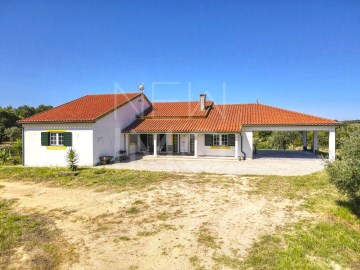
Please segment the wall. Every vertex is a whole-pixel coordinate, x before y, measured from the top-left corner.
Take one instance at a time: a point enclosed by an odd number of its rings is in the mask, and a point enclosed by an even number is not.
[[[36,124],[24,124],[24,143],[25,151],[24,160],[25,166],[67,166],[66,160],[65,158],[68,147],[62,150],[50,150],[51,147],[41,146],[41,132],[45,132],[48,130],[65,130],[68,132],[72,132],[72,140],[73,144],[72,148],[79,154],[79,166],[92,166],[93,164],[92,152],[93,148],[93,128],[92,124],[44,124],[40,125]]]
[[[93,159],[93,163],[96,164],[99,162],[99,157],[104,155],[109,156],[117,156],[118,151],[126,149],[125,135],[121,131],[129,125],[135,120],[137,115],[138,115],[148,108],[150,105],[142,95],[126,104],[121,107],[113,112],[98,120],[94,125],[94,133],[93,140],[94,148]]]
[[[198,134],[198,155],[201,156],[217,156],[234,157],[235,155],[235,147],[233,146],[227,147],[230,149],[221,149],[220,147],[217,149],[214,148],[216,147],[206,146],[205,145],[205,134]]]
[[[241,137],[240,140],[239,144],[240,146],[242,142],[242,149],[244,153],[245,151],[246,157],[247,158],[252,158],[253,154],[253,132],[251,131],[247,131],[245,132],[241,132],[242,139]],[[243,153],[240,151],[239,150],[239,154],[242,158],[243,157]]]

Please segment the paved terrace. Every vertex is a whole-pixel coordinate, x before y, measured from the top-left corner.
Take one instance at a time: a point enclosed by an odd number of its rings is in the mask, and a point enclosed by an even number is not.
[[[238,161],[231,158],[218,158],[200,157],[196,159],[192,157],[184,156],[178,156],[174,157],[170,156],[160,156],[156,157],[150,156],[146,156],[139,158],[132,157],[130,160],[122,161],[118,163],[104,166],[107,168],[114,169],[128,169],[154,171],[179,172],[196,173],[207,172],[205,173],[226,174],[243,175],[247,174],[254,175],[274,175],[293,176],[310,174],[322,170],[325,162],[311,153],[302,151],[268,151],[262,150],[257,153],[256,158],[243,161]]]

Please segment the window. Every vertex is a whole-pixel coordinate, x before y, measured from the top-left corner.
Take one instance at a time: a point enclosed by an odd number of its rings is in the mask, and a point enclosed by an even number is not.
[[[214,135],[213,138],[213,145],[216,146],[221,145],[220,142],[220,135]]]
[[[60,146],[64,145],[64,133],[50,133],[50,145],[55,146]]]
[[[216,146],[227,146],[228,144],[228,135],[226,134],[218,135],[220,134],[217,134],[213,135],[213,145]]]
[[[221,145],[226,145],[227,147],[228,143],[228,135],[227,134],[223,134],[222,136],[221,134]]]

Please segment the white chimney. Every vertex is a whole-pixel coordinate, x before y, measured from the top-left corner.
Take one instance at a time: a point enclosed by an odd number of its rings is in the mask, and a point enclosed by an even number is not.
[[[206,94],[200,94],[200,109],[201,111],[205,110],[206,106]]]

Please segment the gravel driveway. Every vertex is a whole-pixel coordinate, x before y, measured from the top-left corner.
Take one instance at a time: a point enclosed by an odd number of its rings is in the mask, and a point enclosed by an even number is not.
[[[201,173],[201,172],[221,174],[244,175],[274,175],[293,176],[310,174],[324,169],[324,161],[308,152],[296,151],[259,151],[257,158],[244,161],[239,161],[232,159],[200,158],[196,159],[192,157],[170,157],[162,156],[155,158],[151,156],[147,156],[143,158],[127,161],[105,166],[111,169],[126,169],[141,170],[156,171],[179,172]]]

